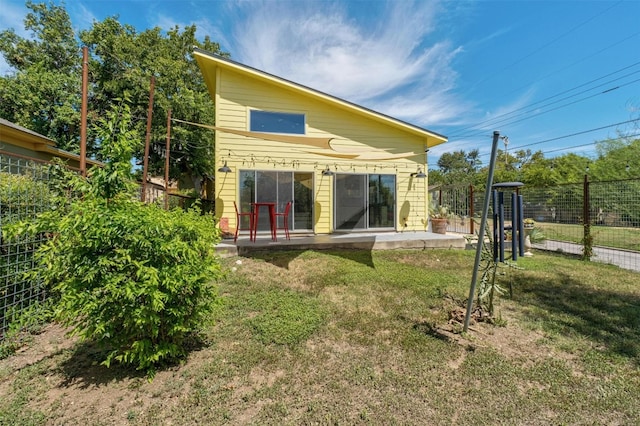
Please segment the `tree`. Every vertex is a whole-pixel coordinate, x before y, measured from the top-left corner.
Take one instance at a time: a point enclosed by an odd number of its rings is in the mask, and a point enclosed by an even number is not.
[[[158,27],[138,33],[133,27],[121,24],[115,16],[94,24],[90,30],[81,32],[80,38],[92,51],[90,67],[94,87],[91,102],[93,113],[100,115],[109,108],[110,100],[127,92],[132,101],[132,114],[136,118],[133,129],[139,142],[136,148],[136,157],[142,159],[145,136],[150,80],[152,74],[156,79],[156,90],[154,96],[153,129],[152,141],[164,143],[166,132],[166,119],[169,108],[174,118],[197,123],[213,124],[213,105],[199,69],[191,55],[194,45],[215,53],[220,53],[219,45],[207,38],[201,43],[195,37],[196,25],[189,26],[182,31],[176,26],[164,34]],[[171,130],[172,138],[171,150],[172,156],[170,175],[174,178],[185,177],[193,182],[203,176],[212,176],[215,165],[213,155],[213,135],[208,130],[193,126],[173,125]],[[161,175],[164,168],[164,160],[161,154],[162,150],[152,151],[150,170]]]
[[[81,48],[83,44],[89,47],[89,124],[94,123],[108,111],[113,101],[126,95],[131,101],[136,158],[143,159],[148,104],[151,75],[156,77],[152,142],[165,141],[167,112],[171,108],[174,117],[195,123],[213,124],[213,105],[199,69],[191,54],[194,46],[220,54],[220,47],[206,36],[202,42],[196,39],[196,25],[189,26],[182,30],[177,26],[165,32],[158,27],[138,32],[133,26],[120,24],[117,17],[109,17],[76,36],[64,7],[51,4],[35,4],[30,1],[26,4],[31,11],[25,21],[25,28],[33,31],[33,39],[20,38],[13,29],[0,32],[0,50],[15,72],[0,78],[0,116],[54,139],[62,149],[79,152],[79,124],[81,68]],[[214,167],[212,131],[193,126],[175,125],[171,130],[172,135],[170,177],[174,179],[185,179],[193,183],[213,174]],[[89,125],[88,138],[88,153],[100,158],[100,138]],[[150,173],[163,174],[164,161],[158,149],[151,157]]]
[[[55,140],[59,148],[78,152],[80,115],[79,108],[81,59],[79,55],[79,49],[69,16],[62,6],[39,4],[27,0],[26,7],[31,10],[24,19],[24,28],[33,32],[33,39],[20,38],[12,28],[0,32],[0,50],[7,62],[15,71],[5,76],[0,76],[0,117],[1,117]]]
[[[444,183],[449,184],[471,184],[476,183],[478,177],[477,172],[481,162],[479,158],[479,150],[475,149],[467,153],[463,150],[442,154],[437,163]]]

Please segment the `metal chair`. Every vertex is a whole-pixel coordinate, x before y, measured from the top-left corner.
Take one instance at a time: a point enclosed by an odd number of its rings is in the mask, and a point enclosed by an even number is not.
[[[275,213],[275,217],[276,235],[278,229],[285,229],[286,240],[290,240],[289,229],[289,214],[291,207],[292,202],[290,200],[286,205],[284,211]],[[283,221],[282,227],[278,222],[278,217],[281,217]]]
[[[254,217],[254,213],[253,209],[249,212],[240,212],[235,201],[234,202],[234,206],[236,214],[236,229],[235,231],[234,242],[238,241],[237,240],[238,234],[241,229],[250,231],[250,240],[253,241]],[[249,228],[241,228],[242,220],[243,217],[249,217]]]

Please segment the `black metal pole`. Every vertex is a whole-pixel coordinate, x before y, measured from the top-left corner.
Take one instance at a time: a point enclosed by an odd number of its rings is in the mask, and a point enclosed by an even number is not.
[[[518,255],[517,250],[518,246],[519,232],[518,222],[519,222],[518,216],[517,203],[516,193],[512,191],[511,198],[512,220],[511,228],[512,230],[511,248],[512,252],[512,260],[516,262]]]
[[[499,245],[499,261],[504,263],[504,256],[505,228],[504,223],[505,219],[504,208],[504,194],[502,191],[498,191],[498,217],[499,233],[498,237]]]
[[[493,258],[496,263],[499,258],[498,250],[499,246],[498,229],[498,194],[497,190],[492,190],[492,203],[493,233]]]
[[[479,267],[485,235],[488,214],[491,197],[491,192],[497,152],[497,146],[500,135],[499,131],[494,131],[493,138],[491,156],[487,178],[482,214],[474,266],[467,305],[467,308],[463,330],[465,332],[468,330],[475,292]]]
[[[519,251],[521,256],[524,256],[525,246],[524,217],[523,195],[517,195],[518,201],[518,222],[519,244]]]

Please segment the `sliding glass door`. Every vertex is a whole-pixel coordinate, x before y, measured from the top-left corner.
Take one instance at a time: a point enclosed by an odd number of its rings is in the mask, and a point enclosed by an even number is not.
[[[252,202],[275,202],[277,212],[283,212],[288,202],[293,201],[289,216],[289,229],[311,231],[313,227],[313,174],[304,172],[253,171],[240,171],[240,205],[244,211],[249,211]],[[266,231],[270,229],[266,207],[259,215],[258,231]]]
[[[372,174],[368,175],[350,174],[335,174],[335,181],[334,207],[335,217],[335,230],[359,230],[387,228],[391,229],[395,228],[395,204],[396,194],[395,175]]]
[[[335,174],[335,226],[336,230],[361,230],[366,229],[367,222],[365,218],[367,205],[366,188],[366,175],[344,174]]]
[[[368,210],[369,228],[395,228],[396,184],[395,175],[369,174],[369,189]]]

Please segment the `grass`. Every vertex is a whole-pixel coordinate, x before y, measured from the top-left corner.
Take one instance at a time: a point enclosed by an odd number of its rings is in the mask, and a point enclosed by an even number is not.
[[[592,225],[590,228],[594,241],[594,245],[607,247],[618,248],[629,250],[640,251],[640,229],[636,228],[627,228]],[[535,225],[540,228],[544,235],[551,240],[566,241],[580,244],[583,240],[584,236],[584,230],[582,225],[561,224],[546,222],[539,222]]]
[[[224,260],[235,269],[219,287],[226,305],[212,324],[203,325],[208,345],[192,353],[184,365],[167,367],[150,383],[134,372],[96,366],[89,345],[54,351],[31,365],[15,368],[11,357],[0,363],[0,424],[120,424],[143,425],[180,424],[489,424],[634,424],[640,416],[640,292],[637,274],[607,265],[583,262],[557,255],[540,254],[517,261],[522,270],[509,269],[499,277],[504,287],[513,284],[513,299],[499,298],[496,307],[504,326],[475,324],[471,332],[452,341],[435,332],[436,326],[447,324],[449,310],[464,300],[468,292],[474,252],[454,250],[434,251],[379,251],[273,252],[256,257]]]

